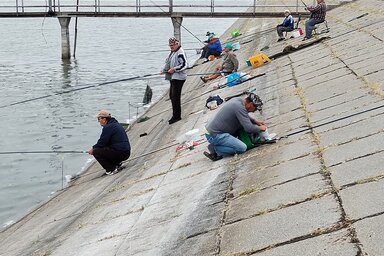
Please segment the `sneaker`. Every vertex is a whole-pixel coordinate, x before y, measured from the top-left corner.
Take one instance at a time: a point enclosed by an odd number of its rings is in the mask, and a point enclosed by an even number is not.
[[[122,162],[121,162],[116,166],[116,170],[114,170],[118,172],[124,169],[126,167],[122,165]]]
[[[200,78],[205,84],[207,82],[206,78],[202,76]]]
[[[209,59],[205,58],[204,59],[202,63],[205,63],[209,62]]]
[[[204,156],[205,156],[211,160],[213,161],[217,161],[223,158],[223,156],[216,155],[218,154],[216,153],[209,153],[205,151],[203,152]]]
[[[280,38],[276,41],[279,42],[285,40],[284,38]]]
[[[114,173],[114,171],[106,171],[105,174],[108,175],[113,175]]]

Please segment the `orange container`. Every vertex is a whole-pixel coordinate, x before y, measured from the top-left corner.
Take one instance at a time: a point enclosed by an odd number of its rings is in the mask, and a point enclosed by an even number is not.
[[[271,62],[271,61],[266,55],[262,54],[257,54],[249,58],[249,61],[251,65],[254,69],[263,65],[264,65],[265,62]]]

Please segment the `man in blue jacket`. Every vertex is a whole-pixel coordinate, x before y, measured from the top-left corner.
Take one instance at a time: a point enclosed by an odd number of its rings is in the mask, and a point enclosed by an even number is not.
[[[283,23],[280,24],[276,26],[278,36],[279,36],[278,42],[284,40],[285,38],[283,35],[284,32],[290,32],[294,30],[294,20],[289,10],[285,10],[284,13],[285,19],[284,17]]]
[[[106,171],[107,176],[113,174],[121,169],[121,162],[128,159],[130,155],[130,149],[131,151],[129,140],[124,128],[120,125],[116,119],[111,116],[111,113],[105,110],[103,110],[98,113],[97,117],[98,121],[102,127],[102,132],[99,139],[95,145],[88,151],[89,154],[94,156],[95,158]]]
[[[221,55],[222,51],[222,47],[219,38],[213,36],[209,38],[209,43],[203,47],[201,58],[204,58],[207,62],[210,55],[213,55],[217,57]]]

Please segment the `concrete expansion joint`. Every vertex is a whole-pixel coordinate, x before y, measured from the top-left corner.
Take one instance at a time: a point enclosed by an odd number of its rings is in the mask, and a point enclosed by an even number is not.
[[[347,64],[330,44],[326,42],[323,42],[323,44],[329,48],[332,53],[332,55],[336,57],[339,61],[343,63],[343,64],[355,77],[363,82],[366,88],[370,89],[370,92],[376,95],[378,95],[384,98],[384,91],[383,91],[378,83],[373,83],[371,82],[365,77],[369,75],[370,74],[365,74],[364,76],[360,76]],[[373,73],[379,72],[378,70],[376,71],[370,73]],[[336,79],[337,78],[333,78],[332,80]]]
[[[230,225],[246,220],[251,219],[258,216],[264,215],[270,213],[290,207],[298,205],[314,200],[330,195],[334,193],[332,189],[330,189],[317,193],[313,193],[306,198],[298,201],[292,202],[285,204],[279,204],[277,207],[273,208],[265,209],[261,210],[256,213],[243,218],[239,218],[235,220],[226,222],[225,225]]]
[[[379,131],[372,133],[367,134],[363,136],[359,136],[351,139],[349,140],[334,144],[331,144],[327,147],[332,147],[344,145],[350,143],[354,141],[356,141],[367,138],[373,136],[377,135],[384,132],[384,129],[380,129]]]
[[[220,230],[226,223],[227,212],[229,207],[229,201],[234,198],[233,197],[233,184],[236,174],[236,164],[230,162],[229,160],[228,170],[229,168],[228,172],[230,173],[228,183],[228,187],[224,197],[223,201],[225,204],[224,210],[222,214],[222,218],[221,218],[219,227],[218,228],[219,232],[217,232],[216,246],[215,255],[219,255],[220,253],[221,244],[222,240],[222,235],[220,231]],[[239,156],[235,155],[234,157],[235,159]]]
[[[342,190],[353,186],[360,185],[368,183],[376,182],[381,180],[384,179],[384,174],[380,174],[380,175],[371,176],[363,179],[357,180],[357,181],[346,184],[340,187],[340,190]],[[384,170],[383,171],[384,173]]]
[[[239,255],[240,256],[251,255],[267,251],[275,248],[292,244],[309,239],[310,239],[323,235],[329,234],[343,229],[348,227],[348,223],[338,222],[328,227],[322,228],[318,228],[307,234],[301,236],[295,237],[286,241],[266,246],[266,247],[256,250],[255,250],[232,255],[235,256]],[[357,255],[361,255],[363,254],[359,254]]]
[[[334,167],[340,165],[344,163],[346,163],[356,160],[371,156],[377,154],[384,152],[384,150],[380,150],[373,152],[369,153],[359,156],[347,159],[343,161],[339,162],[336,163],[328,166],[328,168]]]
[[[320,162],[321,169],[320,173],[324,178],[328,184],[331,188],[331,193],[335,198],[339,206],[339,210],[341,211],[340,222],[337,226],[325,231],[319,230],[320,234],[326,233],[330,233],[343,228],[347,227],[349,224],[345,210],[343,206],[342,200],[340,194],[339,196],[339,191],[336,187],[330,175],[330,172],[325,163],[325,160],[323,155],[325,148],[321,146],[321,140],[320,135],[316,133],[313,129],[310,129],[313,138],[313,142],[315,143],[317,147],[316,154]],[[304,89],[297,84],[297,80],[295,71],[292,66],[292,72],[293,76],[296,81],[296,88],[297,94],[300,99],[301,104],[307,120],[309,127],[312,127],[311,120],[311,115],[307,109],[307,106]],[[359,241],[356,235],[352,232],[350,232],[351,240],[357,241],[354,243],[361,253],[361,248],[359,244]],[[303,239],[308,239],[306,238],[300,238]]]

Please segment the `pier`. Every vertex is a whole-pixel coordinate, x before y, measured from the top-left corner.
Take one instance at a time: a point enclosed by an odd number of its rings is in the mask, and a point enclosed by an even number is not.
[[[304,10],[304,6],[302,2],[298,0],[291,0],[279,5],[275,4],[268,4],[264,1],[251,0],[229,1],[218,0],[200,1],[192,2],[188,4],[177,4],[175,0],[157,2],[153,1],[143,1],[139,0],[123,1],[116,3],[98,0],[85,2],[79,0],[71,4],[61,3],[65,1],[53,0],[44,1],[46,4],[40,5],[32,4],[26,1],[21,0],[17,0],[13,5],[4,5],[0,4],[0,22],[2,18],[58,18],[61,27],[62,55],[62,59],[71,59],[69,26],[71,18],[88,17],[102,17],[125,18],[131,17],[140,18],[153,18],[158,17],[171,18],[174,29],[174,34],[181,42],[181,30],[183,18],[266,18],[284,17],[282,10],[289,8],[294,15],[303,17],[308,16],[308,12]],[[349,1],[341,1],[335,0],[327,6],[329,10]]]

